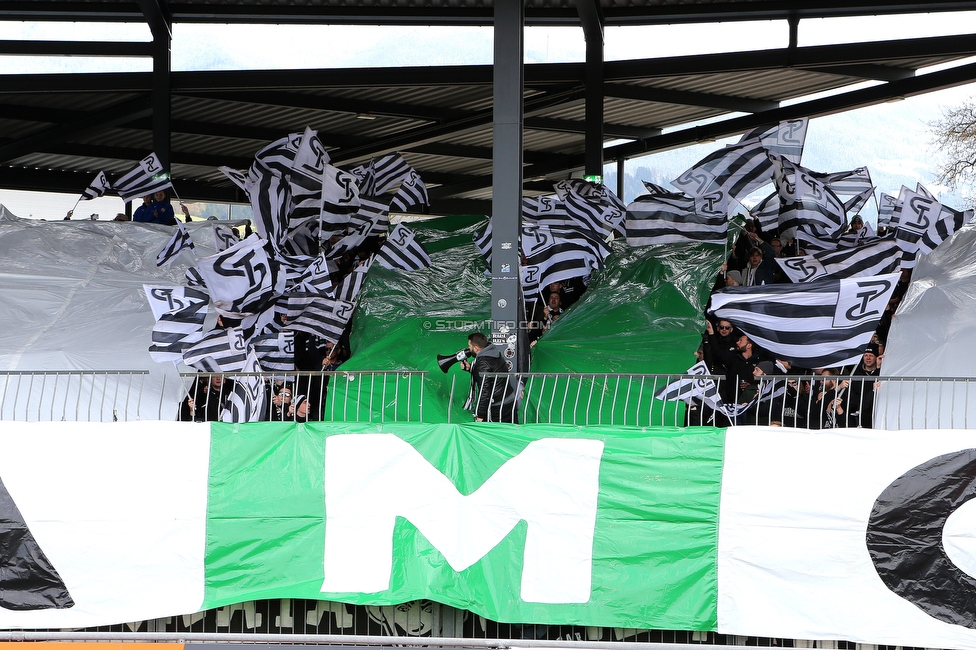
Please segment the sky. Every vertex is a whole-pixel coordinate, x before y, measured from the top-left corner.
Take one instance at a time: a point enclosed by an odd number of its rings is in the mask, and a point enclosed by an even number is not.
[[[175,71],[350,67],[491,64],[492,55],[492,28],[293,25],[213,25],[177,24],[173,26],[173,67]],[[605,32],[605,60],[619,60],[783,47],[789,42],[786,21],[758,22],[607,28]],[[925,14],[909,16],[805,20],[799,22],[799,46],[943,35],[976,33],[976,12],[961,12],[950,16]],[[896,154],[892,160],[875,151],[863,151],[860,165],[880,164],[925,176],[918,164],[930,160],[935,168],[933,151],[919,151],[929,139],[927,124],[941,115],[941,110],[976,94],[976,86],[965,86],[866,109],[872,123],[897,122],[900,140],[918,155]],[[138,24],[30,23],[0,21],[0,40],[32,39],[142,41],[152,40],[147,26]],[[39,74],[65,72],[149,71],[150,59],[125,58],[0,56],[0,69],[11,74]],[[525,62],[583,62],[586,47],[580,27],[525,29]],[[20,217],[60,219],[74,204],[78,196],[28,193],[0,189],[0,202]],[[628,169],[659,165],[665,175],[676,167],[679,173],[722,142],[628,161]],[[844,123],[857,124],[859,111],[813,120],[808,137],[808,150],[817,143],[818,132],[835,136]],[[123,208],[120,198],[106,197],[82,204],[77,215],[99,214],[101,219],[111,218]],[[845,168],[839,161],[826,161],[830,171]],[[259,55],[253,44],[262,42]]]

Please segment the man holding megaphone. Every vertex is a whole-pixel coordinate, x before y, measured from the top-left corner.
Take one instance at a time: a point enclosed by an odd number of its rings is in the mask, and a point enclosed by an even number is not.
[[[517,405],[519,388],[516,376],[511,375],[500,346],[489,344],[487,337],[479,332],[469,334],[466,358],[460,358],[463,350],[456,355],[465,370],[471,372],[471,388],[465,408],[471,410],[473,405],[475,421],[484,421],[517,423]],[[508,376],[486,376],[504,372]],[[470,363],[465,359],[474,355],[474,360]]]

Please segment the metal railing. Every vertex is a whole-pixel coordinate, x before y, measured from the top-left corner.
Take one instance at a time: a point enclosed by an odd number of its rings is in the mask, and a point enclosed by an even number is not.
[[[257,419],[264,421],[421,422],[423,418],[426,371],[342,371],[328,372],[248,373],[181,373],[186,394],[177,417],[181,420],[212,421],[221,419],[238,383],[258,383],[264,395]]]
[[[665,426],[752,424],[813,428],[852,427],[895,429],[976,428],[976,378],[786,375],[766,376],[748,384],[730,385],[724,377],[681,374],[655,375],[623,374],[526,373],[485,375],[480,392],[488,396],[484,420],[580,425]],[[220,420],[236,383],[256,378],[263,388],[260,421],[424,422],[427,399],[435,399],[434,422],[442,411],[450,418],[452,404],[459,409],[462,398],[453,381],[448,395],[433,389],[435,380],[422,371],[336,371],[330,372],[254,373],[184,373],[179,381],[141,371],[100,371],[0,372],[0,420],[37,421]],[[695,389],[666,400],[659,399],[667,388],[682,384]],[[288,406],[303,401],[304,407],[290,413]],[[207,385],[216,378],[216,390],[208,390]],[[194,399],[193,410],[188,409],[188,397]]]
[[[158,396],[164,391],[150,389],[150,377],[147,371],[0,371],[0,419],[20,421],[108,421],[142,419],[161,419],[161,401]]]
[[[484,419],[492,421],[585,425],[654,426],[693,426],[768,425],[818,429],[851,427],[897,429],[943,428],[976,428],[976,378],[892,377],[846,375],[770,375],[733,385],[722,376],[677,374],[666,375],[535,373],[485,375],[478,395],[488,395]],[[670,392],[668,400],[660,398]]]

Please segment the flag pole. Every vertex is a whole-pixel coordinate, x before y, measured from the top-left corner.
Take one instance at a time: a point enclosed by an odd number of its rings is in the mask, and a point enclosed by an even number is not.
[[[73,217],[73,213],[79,204],[83,197],[79,196],[71,210],[70,209],[64,220],[69,220]]]

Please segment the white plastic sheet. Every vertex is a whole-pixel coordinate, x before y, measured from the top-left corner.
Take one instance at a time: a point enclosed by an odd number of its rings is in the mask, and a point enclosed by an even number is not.
[[[169,267],[156,268],[156,256],[172,235],[172,227],[129,222],[73,221],[48,221],[19,219],[0,204],[0,344],[0,416],[6,419],[55,420],[176,419],[176,406],[185,394],[176,366],[155,363],[148,354],[154,318],[143,290],[143,284],[185,284],[184,272],[193,262],[193,254],[184,251]],[[197,255],[213,254],[211,222],[186,224],[197,245]],[[133,378],[118,376],[38,375],[42,371],[148,371],[148,376]]]
[[[881,369],[882,377],[918,377],[933,378],[928,381],[883,381],[877,400],[876,427],[889,429],[908,428],[976,428],[976,382],[945,379],[976,377],[976,239],[976,225],[968,224],[930,254],[921,258],[913,272],[912,282],[893,320]]]

